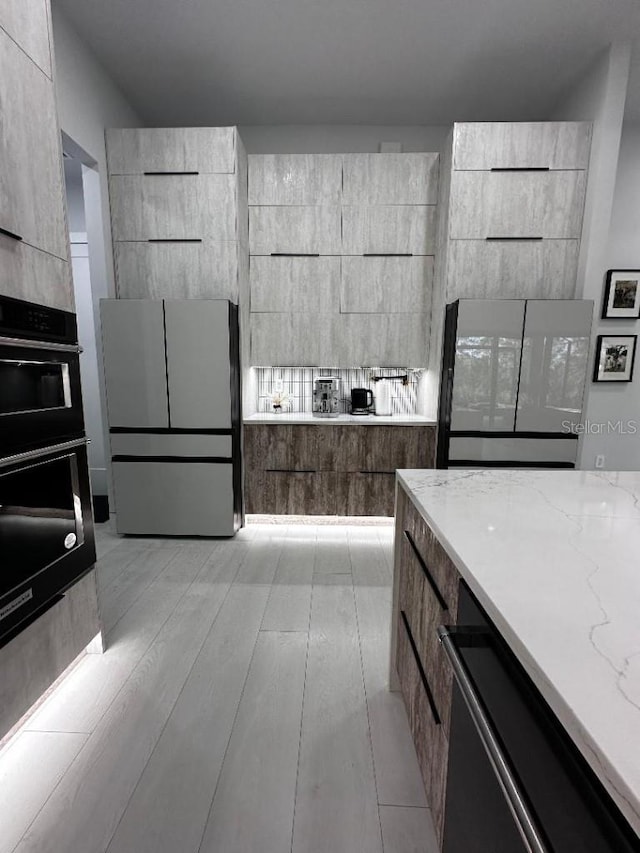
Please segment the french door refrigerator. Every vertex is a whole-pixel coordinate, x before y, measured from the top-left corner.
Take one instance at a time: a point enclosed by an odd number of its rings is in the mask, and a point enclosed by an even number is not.
[[[474,467],[574,468],[582,418],[582,409],[594,303],[587,300],[482,300],[462,299],[446,306],[439,412],[437,464],[439,468]]]
[[[102,333],[113,486],[117,532],[124,534],[231,536],[243,523],[240,440],[241,425],[238,315],[237,306],[226,300],[148,300],[110,299],[101,301]]]

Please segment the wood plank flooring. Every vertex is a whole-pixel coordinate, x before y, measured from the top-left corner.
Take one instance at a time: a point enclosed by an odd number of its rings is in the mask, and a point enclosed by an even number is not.
[[[273,524],[249,524],[232,540],[121,539],[104,524],[97,527],[99,597],[107,635],[107,652],[83,658],[0,754],[0,853],[304,853],[436,853],[437,849],[402,701],[387,690],[393,528],[389,525]]]

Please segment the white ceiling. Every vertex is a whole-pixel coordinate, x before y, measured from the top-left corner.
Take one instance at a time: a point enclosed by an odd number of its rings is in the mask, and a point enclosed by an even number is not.
[[[73,23],[145,121],[150,125],[305,124],[447,124],[455,120],[542,119],[608,43],[619,38],[640,38],[640,0],[107,0],[53,0]]]

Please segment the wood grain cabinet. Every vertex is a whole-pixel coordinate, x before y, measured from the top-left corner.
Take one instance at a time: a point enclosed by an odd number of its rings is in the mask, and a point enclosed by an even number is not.
[[[372,154],[343,154],[343,179],[342,202],[346,205],[433,205],[437,204],[438,186],[438,153],[392,153]]]
[[[237,143],[235,128],[231,127],[214,128],[176,128],[108,129],[106,133],[108,166],[110,175],[141,175],[147,172],[170,173],[234,173],[236,169]]]
[[[253,256],[250,261],[251,307],[252,312],[306,313],[311,315],[338,312],[340,308],[340,287],[341,263],[339,257],[285,257]]]
[[[385,205],[342,205],[342,254],[347,255],[387,254],[408,255],[433,255],[435,251],[436,207],[432,205]]]
[[[456,622],[459,578],[457,570],[435,536],[404,491],[399,486],[396,509],[396,560],[394,570],[394,611],[392,666],[404,699],[425,788],[428,804],[431,808],[438,837],[442,839],[452,695],[452,672],[440,647],[437,636],[437,626]]]
[[[344,313],[399,313],[404,314],[415,313],[429,315],[431,308],[431,299],[433,284],[433,256],[403,257],[370,257],[344,256],[341,263],[340,292],[340,310]]]
[[[428,426],[391,426],[252,424],[244,425],[245,494],[247,513],[393,516],[395,494],[395,469],[402,467],[433,467],[435,458],[435,428]]]
[[[300,254],[339,255],[341,251],[341,219],[339,206],[310,206],[253,206],[249,208],[249,246],[251,255]]]
[[[342,184],[342,155],[304,154],[287,154],[285,155],[250,155],[249,160],[249,205],[337,205],[341,204]]]
[[[0,26],[48,77],[52,78],[52,70],[49,28],[49,9],[47,0],[4,0],[0,6]]]

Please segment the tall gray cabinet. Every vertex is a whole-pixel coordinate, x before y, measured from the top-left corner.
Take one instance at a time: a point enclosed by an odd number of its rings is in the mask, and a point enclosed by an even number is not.
[[[49,4],[43,0],[5,0],[0,6],[0,102],[2,114],[2,131],[0,135],[0,161],[3,165],[0,177],[0,293],[68,310],[74,309],[62,168],[62,155],[53,78]]]
[[[438,177],[438,155],[425,153],[401,154],[367,154],[257,155],[249,156],[249,214],[251,306],[251,362],[256,365],[322,365],[344,367],[367,365],[425,366],[428,350]]]
[[[101,304],[103,347],[117,532],[135,534],[229,536],[242,524],[242,509],[240,459],[240,392],[237,306],[226,300],[128,300],[103,300]]]

